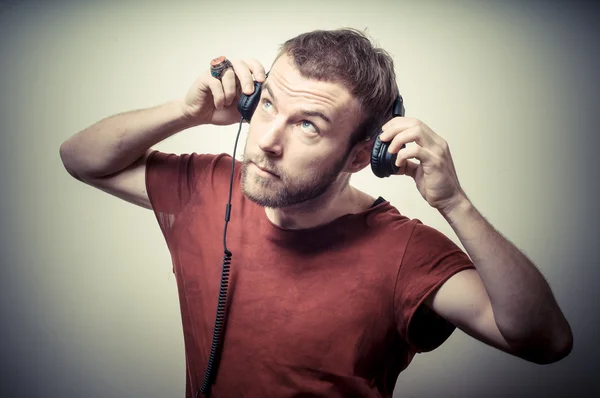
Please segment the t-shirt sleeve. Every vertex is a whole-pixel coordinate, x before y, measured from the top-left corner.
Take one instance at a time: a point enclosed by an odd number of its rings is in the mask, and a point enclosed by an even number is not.
[[[474,267],[469,257],[452,241],[442,233],[415,220],[416,222],[402,259],[397,277],[394,300],[394,305],[397,328],[401,336],[418,352],[424,352],[433,350],[443,343],[455,330],[455,326],[431,310],[424,303],[425,299],[453,275],[460,271]]]
[[[150,203],[163,233],[168,245],[170,241],[170,234],[173,223],[194,194],[197,194],[200,176],[214,158],[214,155],[184,154],[180,155],[155,151],[148,156],[146,167],[146,188]]]

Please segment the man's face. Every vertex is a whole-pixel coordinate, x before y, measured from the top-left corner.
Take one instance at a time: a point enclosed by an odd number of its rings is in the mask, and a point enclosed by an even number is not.
[[[288,56],[283,55],[274,64],[269,74],[268,81],[263,85],[260,103],[253,114],[246,143],[242,168],[242,189],[245,196],[264,207],[277,208],[287,207],[317,198],[326,192],[338,178],[346,163],[350,135],[360,120],[358,103],[345,87],[337,83],[318,81],[302,77]]]

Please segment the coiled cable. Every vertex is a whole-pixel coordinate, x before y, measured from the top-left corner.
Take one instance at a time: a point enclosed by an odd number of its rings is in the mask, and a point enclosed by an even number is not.
[[[225,322],[227,294],[232,254],[227,248],[226,243],[226,238],[228,223],[230,218],[233,181],[235,166],[235,158],[236,150],[241,129],[244,118],[240,120],[233,151],[229,190],[228,202],[226,206],[224,231],[223,238],[224,254],[219,295],[210,355],[204,380],[202,386],[196,393],[196,398],[198,398],[201,391],[206,397],[210,397],[210,388],[215,379],[220,357],[220,352],[222,347]]]

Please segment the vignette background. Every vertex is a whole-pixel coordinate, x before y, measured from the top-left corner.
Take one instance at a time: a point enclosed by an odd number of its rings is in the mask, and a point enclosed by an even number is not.
[[[168,252],[152,213],[77,182],[63,168],[57,151],[62,141],[101,118],[123,111],[153,106],[183,95],[212,58],[222,54],[232,58],[254,57],[269,66],[281,42],[304,31],[349,26],[365,30],[394,57],[399,87],[405,99],[407,115],[420,118],[449,142],[461,183],[478,209],[541,268],[576,334],[574,352],[562,362],[546,366],[534,365],[492,349],[458,331],[435,352],[418,356],[398,380],[395,397],[484,397],[590,396],[600,391],[595,369],[598,350],[598,207],[597,108],[600,102],[597,86],[599,8],[589,1],[371,1],[367,2],[185,1],[0,1],[0,112],[3,234],[0,242],[3,258],[0,270],[0,396],[97,397],[168,397],[184,395],[185,367],[179,307]],[[459,242],[441,216],[424,202],[408,177],[377,180],[367,169],[353,178],[355,185],[373,195],[386,197],[404,213],[438,229]],[[200,127],[180,133],[157,146],[160,150],[176,152],[231,152],[237,127]]]

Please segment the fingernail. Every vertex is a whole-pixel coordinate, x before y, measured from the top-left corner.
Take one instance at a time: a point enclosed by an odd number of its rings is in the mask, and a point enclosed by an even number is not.
[[[254,86],[252,84],[249,84],[245,85],[245,92],[248,93],[252,93],[254,90]]]

